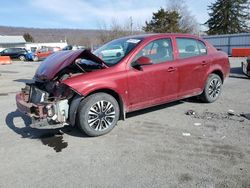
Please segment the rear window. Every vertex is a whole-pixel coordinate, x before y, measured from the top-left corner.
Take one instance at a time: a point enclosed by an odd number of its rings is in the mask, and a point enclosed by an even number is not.
[[[178,46],[179,56],[181,59],[186,58],[197,56],[207,55],[207,49],[204,43],[198,40],[189,38],[177,38],[176,41]]]

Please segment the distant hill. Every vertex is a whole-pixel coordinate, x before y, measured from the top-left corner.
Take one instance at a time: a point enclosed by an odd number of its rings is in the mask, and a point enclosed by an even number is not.
[[[96,44],[100,42],[97,39],[100,33],[100,30],[93,30],[73,29],[48,29],[34,28],[16,27],[0,26],[0,35],[23,35],[24,33],[28,33],[34,38],[35,42],[58,42],[67,40],[68,43],[74,45],[88,45],[92,43]]]

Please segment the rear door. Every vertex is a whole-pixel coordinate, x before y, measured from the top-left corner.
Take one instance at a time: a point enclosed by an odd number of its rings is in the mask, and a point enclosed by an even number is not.
[[[197,39],[191,38],[178,38],[177,36],[176,41],[178,59],[176,63],[178,64],[179,77],[179,81],[178,98],[186,97],[198,94],[202,92],[206,73],[208,71],[211,60],[208,56],[207,53],[207,49],[205,44],[201,41]]]
[[[170,38],[165,38],[152,41],[145,45],[135,56],[131,62],[128,72],[128,95],[130,103],[130,111],[140,109],[175,99],[177,97],[177,93],[178,83],[177,85],[178,75],[175,66],[172,43]],[[154,64],[142,66],[140,70],[133,67],[132,64],[134,62],[141,56],[145,56],[150,58]]]

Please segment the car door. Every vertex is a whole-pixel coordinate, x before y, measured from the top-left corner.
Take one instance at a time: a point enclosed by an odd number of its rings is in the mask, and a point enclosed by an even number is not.
[[[130,63],[128,71],[128,94],[130,105],[129,110],[131,111],[139,109],[162,103],[166,101],[172,100],[176,98],[177,92],[178,84],[176,84],[178,79],[177,69],[175,68],[175,64],[174,60],[172,43],[170,38],[165,38],[152,41],[148,43],[135,55]],[[135,68],[133,64],[141,56],[149,57],[152,61],[152,65],[146,65],[139,68]]]
[[[210,60],[207,54],[207,50],[205,44],[201,41],[196,39],[190,38],[176,38],[176,42],[178,54],[178,60],[176,61],[178,69],[179,75],[179,81],[178,98],[181,98],[198,94],[202,92],[204,83],[204,76],[209,68]]]

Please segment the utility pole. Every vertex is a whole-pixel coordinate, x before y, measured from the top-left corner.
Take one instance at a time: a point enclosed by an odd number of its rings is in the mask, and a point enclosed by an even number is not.
[[[132,36],[133,33],[133,19],[131,15],[129,19],[130,19],[130,30]]]

